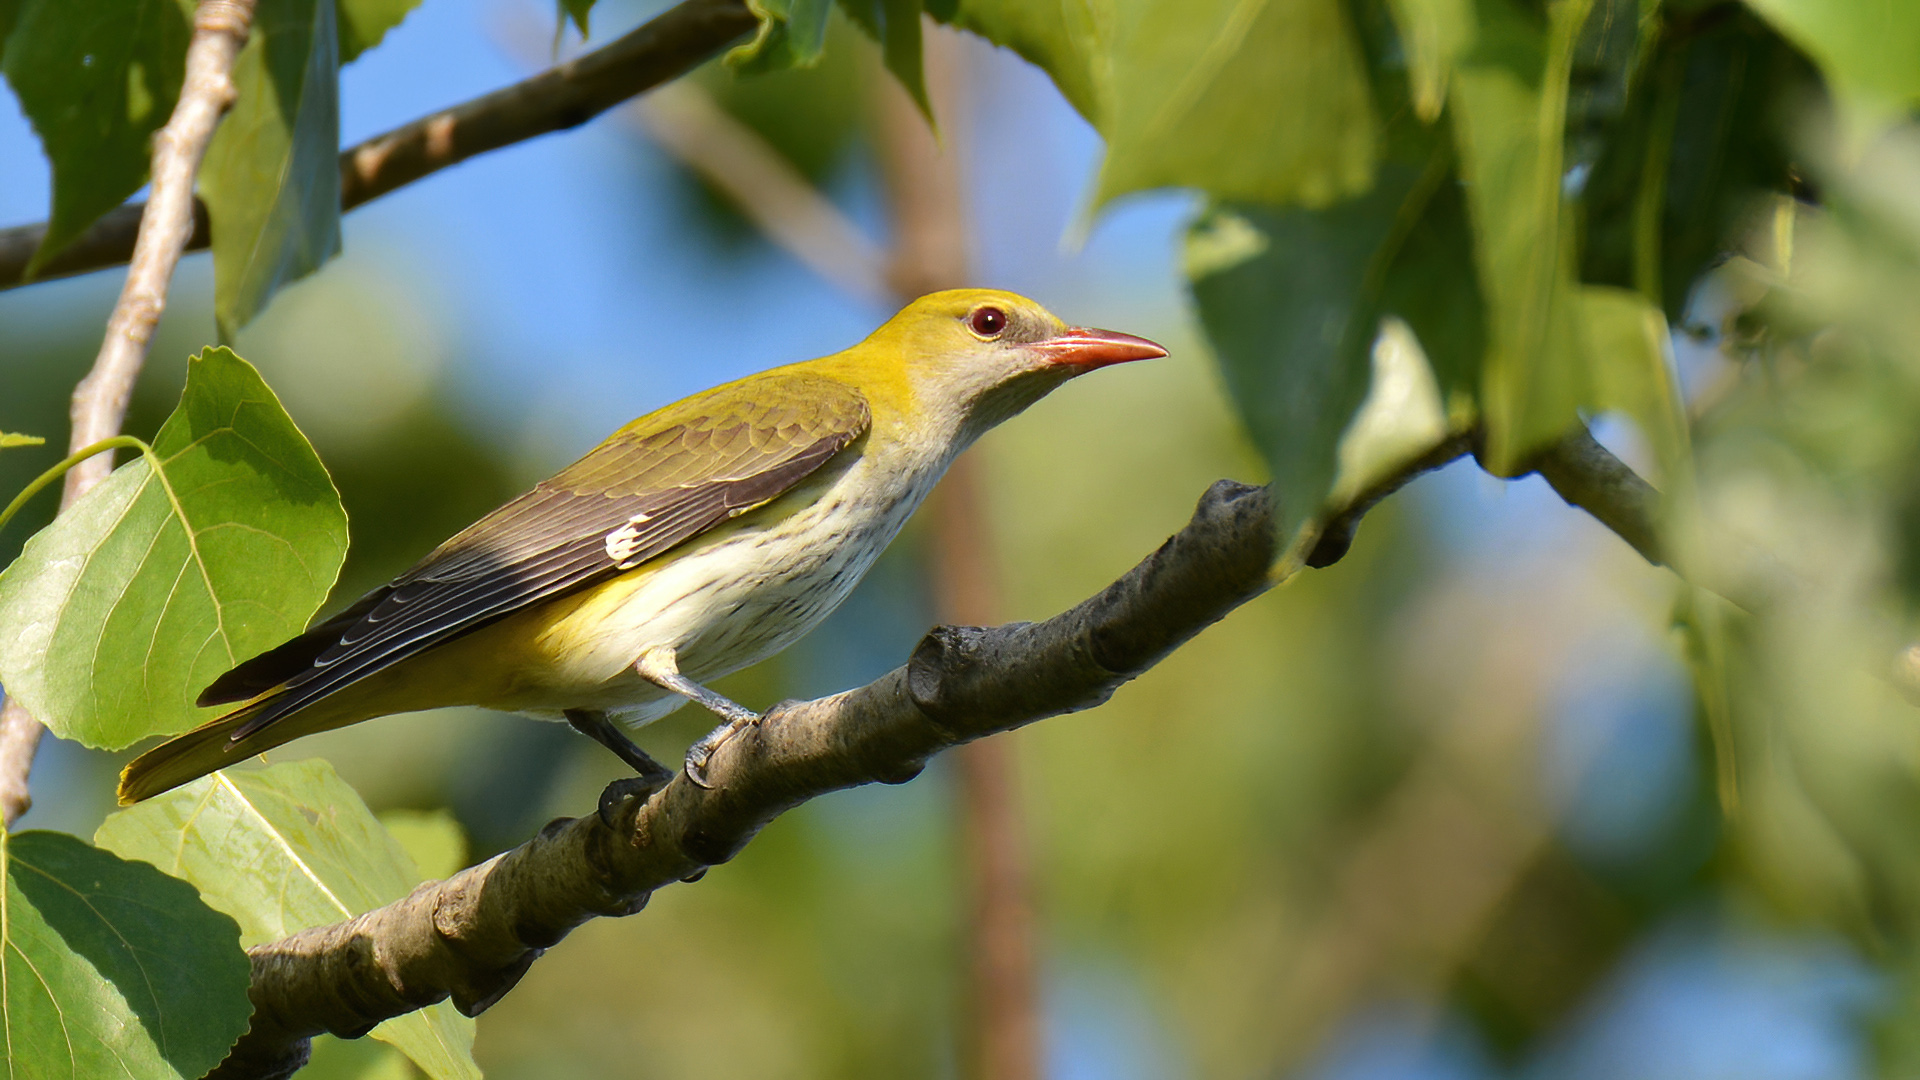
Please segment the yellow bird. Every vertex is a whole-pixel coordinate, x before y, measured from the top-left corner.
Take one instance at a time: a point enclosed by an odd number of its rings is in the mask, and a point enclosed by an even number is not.
[[[642,726],[693,700],[727,720],[688,752],[686,770],[699,783],[714,747],[758,715],[700,685],[788,647],[842,602],[958,454],[988,429],[1013,416],[1071,377],[1108,364],[1164,356],[1162,347],[1132,335],[1067,326],[1035,302],[1003,291],[951,289],[912,302],[860,344],[831,356],[773,369],[692,396],[633,421],[572,465],[445,542],[417,565],[301,635],[230,670],[200,694],[200,706],[241,703],[235,711],[144,753],[128,765],[118,787],[122,805],[145,799],[296,738],[390,714],[466,704],[566,721],[619,755],[640,775],[609,787],[601,807],[660,788],[672,775],[631,742],[619,725]]]

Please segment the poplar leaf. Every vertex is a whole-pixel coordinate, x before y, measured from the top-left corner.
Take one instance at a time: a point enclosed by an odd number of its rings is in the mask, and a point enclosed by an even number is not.
[[[27,543],[18,559],[0,575],[0,682],[58,736],[113,750],[155,734],[177,734],[206,719],[192,701],[204,687],[235,664],[300,632],[331,588],[346,551],[346,520],[333,485],[310,446],[252,367],[226,349],[209,349],[191,361],[182,401],[154,438],[153,453],[125,464]]]
[[[111,1076],[139,1080],[192,1080],[212,1069],[247,1027],[252,1008],[247,992],[251,969],[232,919],[208,907],[188,883],[166,875],[145,862],[130,861],[61,832],[29,831],[10,835],[0,832],[0,861],[5,880],[0,909],[0,1070],[20,1080]]]
[[[244,947],[277,940],[303,929],[342,921],[404,897],[423,879],[415,861],[326,762],[315,759],[275,764],[264,769],[226,769],[111,815],[95,835],[97,844],[128,857],[147,860],[199,887],[208,904],[236,919]],[[475,1024],[446,1001],[387,1021],[372,1029],[372,1036],[401,1050],[434,1080],[479,1080],[471,1055]],[[436,833],[429,843],[442,851],[455,839],[441,826],[425,826]]]
[[[338,27],[333,0],[260,0],[249,42],[236,59],[233,78],[238,97],[209,144],[199,186],[212,222],[216,320],[225,341],[261,311],[278,289],[316,269],[340,250],[339,138],[337,93]]]

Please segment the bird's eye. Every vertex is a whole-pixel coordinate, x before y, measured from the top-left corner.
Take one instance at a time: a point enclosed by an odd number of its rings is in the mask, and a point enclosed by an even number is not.
[[[970,317],[970,326],[977,335],[987,338],[995,337],[1005,330],[1008,320],[1004,311],[996,307],[987,306],[976,309]]]

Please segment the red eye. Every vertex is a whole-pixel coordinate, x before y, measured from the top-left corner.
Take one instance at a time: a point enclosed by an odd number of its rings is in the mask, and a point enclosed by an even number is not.
[[[987,306],[976,309],[970,317],[970,326],[977,335],[988,338],[995,337],[1005,330],[1008,321],[1005,312],[996,307]]]

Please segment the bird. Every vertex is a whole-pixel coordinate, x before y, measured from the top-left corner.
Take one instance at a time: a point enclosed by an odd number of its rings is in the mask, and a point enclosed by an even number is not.
[[[998,290],[955,288],[910,302],[863,341],[835,354],[760,372],[667,405],[622,427],[585,456],[446,541],[414,566],[298,636],[229,670],[199,694],[197,705],[238,707],[136,757],[120,775],[118,801],[128,806],[300,737],[391,714],[452,706],[476,706],[566,722],[619,756],[636,774],[608,786],[599,806],[603,818],[625,798],[651,795],[674,777],[625,734],[693,701],[723,721],[688,750],[682,769],[702,786],[714,749],[762,716],[703,685],[788,647],[840,605],[962,450],[1069,379],[1095,368],[1168,355],[1159,344],[1131,334],[1069,326],[1031,299]]]

